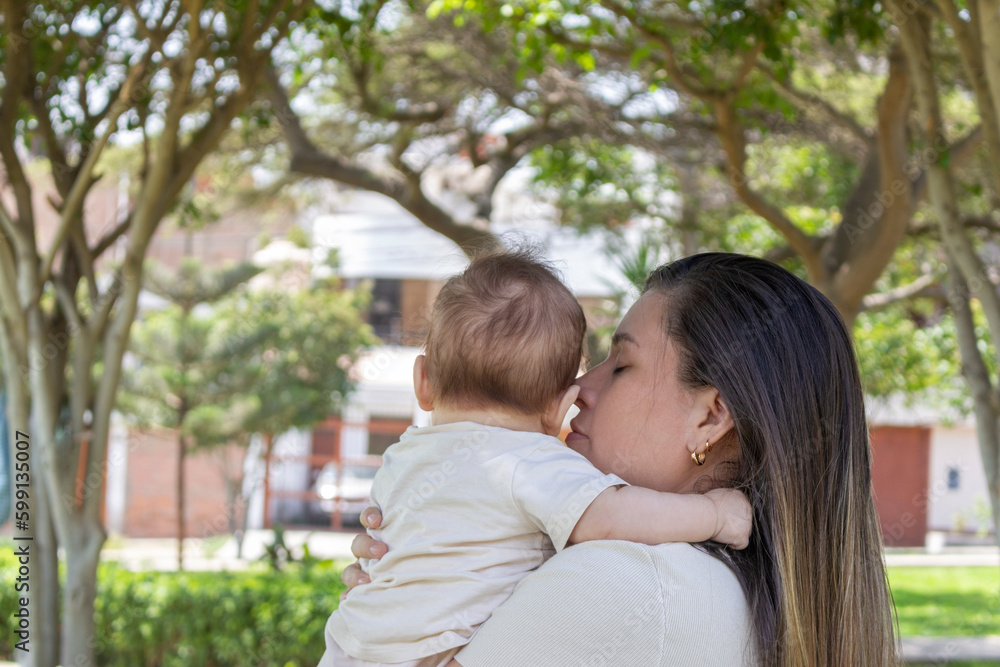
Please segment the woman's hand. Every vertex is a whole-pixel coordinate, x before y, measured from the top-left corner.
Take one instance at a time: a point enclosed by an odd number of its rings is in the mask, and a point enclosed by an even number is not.
[[[388,546],[363,533],[354,538],[351,548],[352,554],[357,558],[367,558],[378,560],[388,552]],[[355,562],[344,569],[342,573],[342,581],[348,587],[340,597],[341,601],[345,599],[350,590],[359,585],[370,583],[370,579],[361,568],[359,562]],[[380,526],[382,518],[380,510],[376,507],[368,507],[361,514],[360,521],[365,528],[374,529]]]

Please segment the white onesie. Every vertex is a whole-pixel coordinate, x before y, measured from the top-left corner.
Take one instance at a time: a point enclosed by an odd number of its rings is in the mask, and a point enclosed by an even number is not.
[[[516,431],[469,422],[460,422],[421,428],[409,427],[399,442],[389,448],[373,483],[372,500],[383,512],[382,527],[371,535],[388,545],[390,552],[379,561],[361,561],[372,583],[354,589],[331,616],[326,627],[327,652],[320,667],[375,664],[410,664],[425,667],[446,663],[513,590],[516,584],[564,546],[584,510],[607,487],[628,484],[615,475],[601,473],[587,460],[555,438],[538,433]]]

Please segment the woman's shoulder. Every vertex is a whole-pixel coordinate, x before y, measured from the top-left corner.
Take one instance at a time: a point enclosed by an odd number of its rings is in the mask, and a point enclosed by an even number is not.
[[[577,544],[551,558],[533,577],[546,568],[553,568],[552,579],[563,579],[552,594],[558,595],[574,586],[597,581],[598,594],[620,608],[608,610],[607,619],[619,613],[629,617],[631,622],[661,630],[663,654],[674,657],[668,664],[703,664],[725,660],[729,664],[753,664],[751,632],[752,621],[744,592],[733,570],[719,559],[690,544],[674,543],[653,546],[623,541],[602,540]],[[707,628],[726,627],[724,636],[707,641],[705,636],[691,637],[692,628]]]
[[[602,561],[609,565],[614,565],[630,572],[643,573],[659,573],[670,577],[681,576],[693,569],[703,570],[707,569],[721,573],[731,573],[730,569],[718,559],[688,543],[672,543],[657,545],[647,545],[633,542],[616,540],[597,540],[576,544],[560,553],[547,562],[548,567],[572,567],[580,563],[587,563],[590,570],[596,561]]]
[[[543,567],[552,571],[579,572],[586,573],[592,577],[595,572],[601,572],[611,581],[627,580],[633,583],[660,588],[663,596],[678,602],[689,596],[694,603],[733,598],[744,599],[744,595],[735,574],[725,563],[696,547],[686,543],[672,543],[653,546],[618,540],[599,540],[574,545],[551,558]]]
[[[548,560],[543,566],[520,582],[511,598],[499,607],[458,658],[463,667],[503,667],[528,664],[581,664],[608,665],[753,664],[747,660],[749,617],[739,584],[723,563],[687,544],[650,546],[620,541],[594,541],[571,546]],[[726,627],[724,637],[708,636],[692,628]]]

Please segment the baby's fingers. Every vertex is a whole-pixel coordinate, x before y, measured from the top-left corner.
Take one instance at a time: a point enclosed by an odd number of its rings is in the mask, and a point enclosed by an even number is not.
[[[382,515],[379,508],[372,506],[374,507],[369,507],[362,511],[360,518],[362,525],[366,528],[371,529],[375,529],[379,527],[382,519]]]
[[[370,582],[368,575],[363,572],[359,564],[356,562],[346,567],[342,573],[342,581],[347,586],[347,590],[344,595],[356,586],[365,584]]]
[[[351,546],[352,554],[357,558],[372,558],[378,560],[387,553],[387,548],[385,544],[376,540],[367,534],[359,534],[354,539]]]

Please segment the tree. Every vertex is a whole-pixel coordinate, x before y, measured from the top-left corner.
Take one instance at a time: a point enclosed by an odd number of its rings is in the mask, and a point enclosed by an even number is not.
[[[967,231],[968,212],[963,213],[958,193],[958,180],[953,159],[948,149],[947,130],[943,109],[942,72],[934,63],[934,52],[945,46],[958,52],[965,77],[964,86],[973,93],[986,144],[992,188],[991,204],[1000,201],[1000,38],[1000,6],[993,0],[974,1],[962,10],[951,0],[938,0],[921,7],[893,0],[889,6],[903,50],[913,72],[917,106],[921,120],[921,136],[927,151],[930,198],[949,265],[950,291],[948,298],[953,316],[966,379],[972,395],[981,455],[983,461],[997,539],[1000,543],[1000,382],[990,370],[984,354],[991,354],[995,365],[1000,337],[1000,295],[990,266],[984,261],[975,238]],[[974,319],[977,304],[987,324],[989,346],[981,346]]]
[[[259,272],[259,268],[247,263],[216,271],[206,270],[197,260],[185,260],[176,274],[162,269],[147,269],[146,286],[149,291],[165,299],[169,306],[145,316],[130,337],[129,351],[138,365],[124,373],[117,403],[120,410],[140,426],[169,428],[177,431],[177,570],[183,570],[185,498],[184,464],[187,453],[216,439],[198,430],[197,425],[211,425],[211,434],[219,432],[219,425],[209,420],[200,419],[199,411],[214,410],[212,405],[227,398],[225,390],[216,380],[232,355],[231,344],[214,340],[215,323],[212,317],[194,314],[195,309],[221,300]]]
[[[467,250],[497,242],[488,233],[497,186],[512,169],[546,152],[587,153],[599,172],[627,146],[668,164],[676,183],[692,184],[705,164],[720,165],[733,197],[772,226],[785,243],[779,254],[794,258],[811,282],[827,294],[851,323],[902,242],[927,191],[926,171],[910,140],[911,76],[901,49],[880,38],[878,20],[829,2],[799,15],[783,5],[694,5],[607,0],[566,3],[474,3],[441,0],[406,11],[377,2],[360,4],[357,21],[331,22],[268,73],[272,109],[287,141],[291,171],[382,193]],[[788,202],[760,184],[767,176],[755,170],[755,156],[789,142],[810,145],[846,166],[835,213],[820,227],[798,217]],[[620,170],[616,182],[595,178],[585,185],[611,190],[619,199],[605,219],[613,225],[657,208],[626,186]],[[971,126],[948,147],[955,164],[969,162],[984,132]],[[893,286],[885,298],[905,298],[923,283]],[[442,164],[467,164],[460,179],[451,168],[441,194]],[[684,206],[690,228],[700,201]],[[558,179],[558,155],[543,172]],[[863,35],[853,44],[843,38],[849,29]],[[876,95],[849,92],[859,82]],[[302,109],[323,109],[323,114],[294,112],[296,100]],[[685,202],[700,189],[684,187]]]
[[[311,427],[335,412],[353,385],[347,374],[360,349],[378,342],[361,316],[367,299],[363,291],[342,289],[334,279],[290,291],[277,285],[282,282],[282,267],[273,268],[260,277],[274,285],[250,288],[244,283],[261,269],[244,264],[220,271],[209,271],[190,259],[182,265],[179,277],[162,270],[148,272],[147,281],[150,291],[168,300],[168,307],[146,314],[133,334],[130,349],[137,363],[125,372],[118,406],[141,427],[160,426],[178,431],[178,567],[182,570],[184,498],[183,464],[186,453],[226,444],[250,445],[250,436],[259,432],[268,440],[294,427]],[[230,529],[242,547],[236,520],[252,489],[243,484],[242,472],[233,473],[224,468]]]
[[[529,5],[518,19],[526,26],[540,22],[551,27],[549,41],[594,54],[622,72],[631,67],[651,87],[668,87],[679,96],[674,109],[648,115],[646,132],[668,136],[676,119],[685,122],[692,115],[706,119],[714,137],[695,158],[704,163],[721,164],[736,198],[778,232],[810,281],[831,298],[848,322],[852,322],[901,243],[927,185],[924,166],[914,162],[907,121],[911,97],[910,73],[900,50],[882,44],[842,46],[827,44],[822,31],[836,7],[826,5],[801,17],[785,5],[685,6],[602,0],[555,8],[550,4]],[[853,182],[837,204],[838,218],[817,231],[767,188],[767,173],[754,172],[753,157],[790,139],[823,147],[829,154],[856,163]],[[882,77],[881,94],[863,114],[872,119],[870,127],[847,107],[838,90],[844,71],[877,87]],[[979,130],[972,130],[949,147],[956,163],[968,160],[978,142]],[[879,77],[865,62],[884,62],[889,76]]]
[[[361,319],[370,297],[364,289],[344,289],[336,278],[317,281],[292,291],[275,286],[252,289],[220,304],[216,319],[220,334],[233,348],[222,380],[229,388],[230,401],[219,408],[221,420],[232,424],[236,441],[249,445],[249,434],[260,434],[264,442],[264,467],[269,467],[271,445],[275,437],[295,428],[309,429],[340,410],[355,381],[348,373],[361,349],[379,343],[371,328]],[[246,503],[254,486],[243,484],[244,494],[241,500]],[[257,344],[246,346],[240,342],[257,338]],[[230,517],[236,517],[235,507],[230,507]],[[237,539],[238,551],[243,544]]]
[[[271,103],[288,145],[292,171],[383,193],[467,250],[496,242],[484,235],[492,219],[492,197],[500,181],[517,165],[532,164],[542,185],[555,193],[565,222],[613,227],[637,217],[661,218],[688,253],[709,246],[756,251],[735,239],[733,225],[753,226],[745,211],[765,221],[773,232],[757,251],[796,270],[832,299],[849,325],[861,318],[865,349],[877,350],[906,331],[947,345],[928,360],[917,343],[903,355],[863,360],[877,392],[938,386],[953,342],[972,345],[976,336],[953,336],[942,328],[943,269],[932,244],[939,235],[979,288],[985,273],[961,239],[991,235],[1000,225],[981,205],[989,193],[973,195],[972,212],[928,217],[923,202],[935,191],[940,166],[928,159],[928,146],[956,175],[961,170],[967,192],[983,191],[976,160],[984,143],[996,178],[1000,142],[994,120],[997,39],[989,38],[997,20],[984,0],[963,10],[949,1],[904,5],[900,31],[915,30],[914,11],[946,24],[950,32],[938,72],[953,92],[941,130],[927,140],[912,115],[915,90],[920,95],[920,65],[876,3],[823,2],[819,5],[650,3],[643,0],[585,0],[581,2],[468,3],[463,0],[438,0],[406,12],[377,2],[360,4],[358,21],[334,23],[291,58],[277,59],[269,77]],[[449,186],[468,206],[464,215],[435,191],[435,171],[450,160],[467,163],[465,182]],[[773,172],[785,163],[799,163],[801,175],[776,188]],[[994,491],[998,456],[995,446],[983,444],[984,462]],[[990,383],[974,382],[977,411],[984,412]],[[914,35],[926,56],[941,30]],[[294,112],[293,101],[324,110],[324,118]],[[901,362],[922,372],[917,383],[897,371]],[[674,208],[659,195],[671,188],[681,201]],[[910,304],[927,297],[939,300],[930,309]],[[988,441],[1000,428],[981,424]],[[708,164],[721,170],[725,185],[720,186]],[[706,215],[706,202],[718,207],[718,216]],[[947,229],[934,222],[950,218],[956,223]],[[963,103],[971,94],[974,110]]]
[[[494,196],[502,180],[539,148],[584,135],[606,144],[646,141],[624,128],[630,122],[623,112],[634,92],[613,103],[593,95],[586,79],[593,64],[545,59],[529,70],[520,60],[511,27],[501,22],[486,23],[476,10],[433,18],[433,5],[420,4],[406,8],[377,1],[358,4],[359,20],[316,25],[307,42],[296,43],[294,53],[277,58],[268,75],[271,111],[283,134],[291,173],[327,179],[389,196],[429,228],[449,238],[468,254],[499,244],[490,227],[495,221]],[[696,146],[704,141],[704,124],[695,120],[670,140],[662,139],[658,145]]]
[[[32,651],[17,655],[24,664],[45,666],[93,663],[93,615],[98,557],[106,536],[100,521],[100,483],[77,494],[77,480],[101,479],[114,403],[130,327],[135,317],[144,257],[152,237],[201,163],[251,101],[271,51],[311,6],[304,0],[271,0],[238,2],[136,1],[115,4],[87,1],[73,3],[4,1],[0,6],[0,87],[0,163],[9,188],[0,202],[0,350],[9,398],[8,415],[15,429],[30,430],[33,450],[30,529],[35,549],[30,581],[30,613],[33,620]],[[123,218],[104,230],[87,217],[86,198],[101,176],[101,160],[107,146],[119,142],[140,142],[141,165],[130,177],[134,199]],[[126,248],[123,263],[110,280],[101,274],[107,250],[121,238]],[[66,571],[61,639],[56,545],[64,549]],[[44,219],[54,211],[55,229],[43,229]]]

